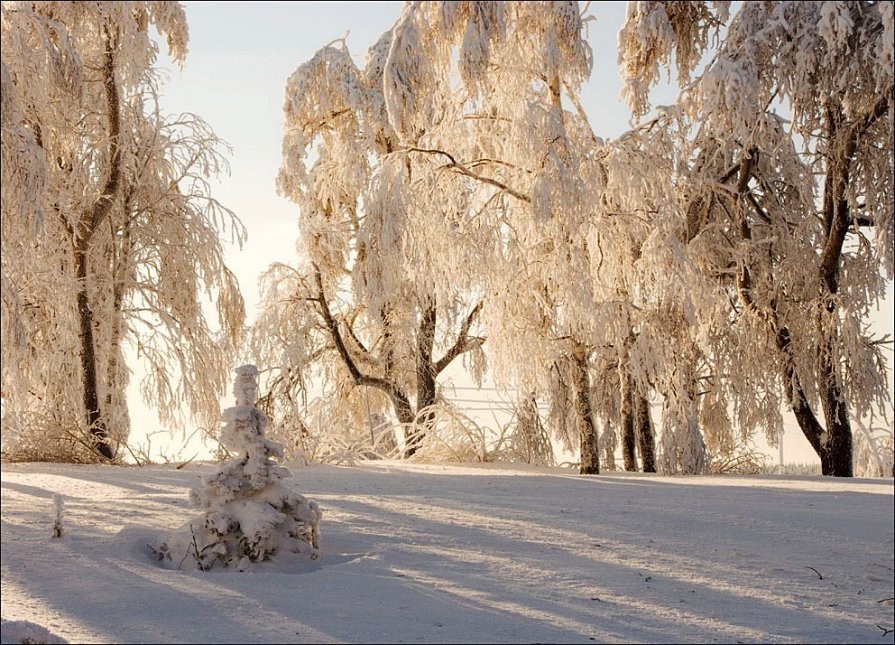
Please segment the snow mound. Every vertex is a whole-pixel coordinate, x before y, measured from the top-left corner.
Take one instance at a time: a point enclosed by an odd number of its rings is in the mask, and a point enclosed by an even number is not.
[[[68,641],[54,634],[44,627],[28,621],[13,621],[3,619],[0,623],[0,641],[3,645],[12,644],[66,644]]]

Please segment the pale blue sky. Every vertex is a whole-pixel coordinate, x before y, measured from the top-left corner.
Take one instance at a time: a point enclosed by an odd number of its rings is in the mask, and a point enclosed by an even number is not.
[[[361,64],[367,49],[398,17],[402,2],[185,2],[190,32],[190,51],[183,71],[168,65],[166,55],[159,58],[170,71],[170,80],[163,88],[162,106],[168,112],[192,111],[206,119],[218,134],[232,145],[231,174],[214,187],[214,195],[225,205],[234,210],[248,228],[248,241],[243,250],[228,249],[228,263],[239,279],[246,301],[249,321],[253,320],[258,299],[257,278],[271,262],[294,262],[296,258],[297,220],[296,206],[276,194],[275,180],[280,164],[283,127],[282,107],[286,78],[321,47],[348,34],[349,50]],[[598,19],[588,24],[588,38],[594,54],[593,74],[581,97],[596,134],[605,138],[615,137],[628,128],[628,111],[618,96],[621,88],[617,62],[617,33],[625,16],[624,2],[593,2],[589,12]],[[785,445],[786,461],[814,461],[810,448],[792,420],[788,421]],[[156,423],[132,388],[131,405],[135,438]],[[888,307],[877,316],[876,326],[882,333],[893,333],[892,309]],[[674,97],[668,88],[654,94],[654,104],[672,103]],[[137,370],[134,382],[142,376]]]

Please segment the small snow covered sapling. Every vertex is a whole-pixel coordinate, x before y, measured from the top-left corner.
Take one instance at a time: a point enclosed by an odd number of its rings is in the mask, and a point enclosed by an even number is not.
[[[53,494],[54,514],[54,521],[52,533],[52,537],[57,539],[62,537],[63,533],[63,525],[64,505],[62,496],[58,494]]]
[[[181,565],[191,556],[199,569],[206,571],[217,565],[245,570],[253,563],[271,560],[275,556],[306,555],[313,559],[318,557],[319,524],[321,513],[317,503],[289,490],[277,481],[289,477],[291,473],[273,461],[283,457],[282,444],[264,438],[268,419],[256,406],[258,369],[253,365],[246,365],[236,369],[237,377],[234,386],[236,405],[224,411],[224,423],[221,435],[222,442],[235,457],[222,465],[217,472],[203,479],[202,485],[189,492],[192,506],[202,509],[203,514],[188,525],[185,550],[176,549],[173,540],[150,548],[159,559],[170,559],[171,552],[184,552]]]

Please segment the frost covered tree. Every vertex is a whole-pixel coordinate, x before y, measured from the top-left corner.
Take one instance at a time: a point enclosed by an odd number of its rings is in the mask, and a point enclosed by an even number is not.
[[[721,418],[731,406],[744,425],[764,424],[773,436],[780,426],[780,391],[820,459],[824,475],[853,475],[852,421],[885,406],[890,397],[885,379],[885,357],[867,329],[866,317],[871,304],[879,300],[893,271],[893,76],[895,20],[892,2],[745,2],[731,18],[728,3],[631,2],[626,23],[619,38],[628,100],[637,117],[648,111],[648,90],[658,80],[660,66],[675,58],[683,91],[678,105],[659,116],[668,131],[677,135],[675,156],[680,170],[680,228],[702,276],[719,281],[727,315],[717,317],[728,329],[718,333],[710,357],[715,391],[720,397],[709,407]],[[720,309],[705,303],[701,314],[704,336],[719,330],[705,322]]]
[[[598,418],[617,420],[620,398],[645,397],[654,388],[668,397],[663,420],[676,444],[693,444],[680,453],[697,455],[700,444],[692,381],[700,376],[683,369],[692,358],[675,350],[692,345],[688,275],[680,269],[674,228],[663,223],[677,211],[671,138],[646,126],[609,142],[593,132],[576,93],[590,72],[591,58],[578,3],[537,3],[429,2],[408,4],[395,27],[384,74],[386,108],[391,122],[413,164],[415,177],[425,177],[468,205],[454,225],[465,233],[462,250],[432,255],[437,268],[457,254],[476,259],[459,267],[483,293],[489,355],[497,380],[550,396],[555,428],[568,445],[579,447],[581,473],[599,473]],[[626,375],[612,392],[593,380],[603,362]],[[430,227],[439,215],[419,220],[418,228]],[[682,468],[688,473],[700,470],[698,459]]]
[[[513,459],[525,463],[542,466],[555,466],[555,457],[549,434],[542,422],[538,408],[536,398],[532,395],[519,397],[515,407],[515,427],[509,438],[509,453]]]
[[[656,212],[657,190],[643,169],[669,165],[662,149],[647,149],[648,135],[606,143],[593,134],[575,93],[590,71],[591,60],[577,3],[533,3],[433,2],[407,4],[395,27],[372,48],[366,68],[359,73],[342,47],[327,47],[292,76],[287,93],[287,132],[279,187],[302,207],[304,244],[314,266],[302,272],[279,268],[277,285],[295,285],[270,292],[272,318],[260,328],[262,340],[288,337],[277,330],[295,328],[287,347],[305,360],[324,351],[319,328],[353,383],[372,384],[391,398],[400,419],[409,399],[382,371],[397,362],[391,345],[438,318],[428,314],[433,303],[455,303],[477,293],[497,380],[530,392],[542,392],[563,406],[561,432],[580,449],[582,473],[600,472],[592,368],[600,350],[614,351],[632,397],[676,379],[673,360],[663,373],[656,365],[683,332],[675,327],[666,334],[642,332],[655,321],[667,321],[673,295],[685,289],[680,283],[670,290],[664,265],[642,271],[637,265],[644,250],[656,250],[665,238],[643,214]],[[350,294],[340,320],[329,305],[339,290]],[[667,416],[694,414],[693,406],[671,405]],[[410,321],[409,333],[394,334],[395,321]],[[670,193],[674,184],[668,176],[658,184]],[[608,398],[617,403],[622,395],[620,385]],[[353,324],[366,325],[363,334],[355,333]],[[641,340],[633,347],[627,345],[632,334]]]
[[[304,239],[316,267],[293,276],[299,297],[271,296],[314,314],[275,317],[305,331],[287,346],[299,355],[315,356],[322,345],[311,340],[320,320],[352,383],[379,376],[396,355],[369,351],[392,346],[392,315],[401,320],[397,302],[414,303],[413,326],[423,323],[430,303],[478,302],[495,380],[551,400],[551,427],[580,451],[580,472],[599,473],[599,420],[617,426],[627,468],[636,468],[638,445],[644,465],[672,473],[704,473],[716,452],[763,427],[773,441],[781,428],[780,404],[787,399],[830,475],[850,473],[848,406],[859,416],[886,401],[882,354],[864,329],[863,314],[882,288],[882,268],[892,272],[891,165],[891,74],[874,61],[891,61],[891,3],[769,3],[744,5],[729,24],[729,3],[632,3],[619,43],[628,101],[638,119],[648,112],[647,96],[663,65],[675,57],[683,90],[681,100],[614,140],[602,140],[592,129],[576,94],[592,67],[578,3],[409,2],[394,27],[376,44],[362,73],[339,48],[327,48],[295,75],[287,99],[287,130],[281,188],[302,206]],[[323,306],[339,293],[350,294],[331,325]],[[661,400],[660,439],[655,443],[648,400]],[[782,104],[792,113],[791,124],[775,113]],[[876,241],[865,235],[870,223],[877,229]],[[824,408],[825,428],[813,410]],[[695,77],[704,55],[713,56]]]
[[[225,169],[218,139],[203,120],[190,114],[169,118],[159,113],[154,65],[158,48],[149,35],[152,25],[166,38],[173,60],[184,63],[188,36],[184,11],[177,2],[99,3],[4,3],[2,10],[3,156],[3,340],[4,452],[24,458],[77,459],[113,458],[129,431],[125,394],[129,371],[123,357],[128,344],[150,367],[142,391],[167,421],[182,402],[207,420],[216,416],[216,397],[225,387],[227,363],[242,331],[243,305],[235,279],[224,264],[220,236],[228,228],[236,241],[244,235],[239,221],[209,195],[207,178]],[[202,310],[203,293],[212,293],[221,333],[214,332]]]
[[[287,469],[277,465],[274,459],[283,457],[283,445],[265,438],[268,418],[253,404],[258,398],[258,369],[253,365],[245,365],[236,369],[234,386],[235,406],[225,410],[221,441],[235,457],[221,465],[217,472],[204,478],[201,486],[190,491],[190,504],[202,510],[203,515],[192,521],[180,535],[166,541],[150,545],[150,550],[160,561],[179,567],[188,561],[203,572],[217,565],[245,571],[254,563],[286,559],[293,555],[317,559],[319,552],[319,523],[322,514],[317,503],[291,491],[279,481],[292,475]]]
[[[450,266],[449,278],[477,285],[485,300],[483,315],[498,382],[514,383],[523,390],[548,393],[552,366],[559,360],[570,365],[565,383],[569,388],[583,472],[598,473],[597,436],[590,395],[588,307],[594,303],[589,283],[580,279],[587,271],[585,186],[577,171],[587,156],[590,134],[582,118],[563,109],[563,95],[571,97],[590,72],[591,53],[581,34],[582,21],[576,3],[536,3],[435,2],[408,4],[395,26],[384,72],[385,101],[389,119],[421,184],[429,184],[430,193],[458,205],[448,216],[450,225],[464,233],[456,250],[431,253],[431,273],[439,278]],[[416,215],[418,230],[444,224],[440,213],[424,210]],[[457,254],[473,261],[457,263]]]
[[[421,259],[434,244],[450,248],[458,234],[450,229],[444,214],[455,207],[451,202],[425,195],[386,115],[382,89],[382,70],[392,34],[387,33],[370,50],[365,68],[357,68],[343,42],[324,47],[291,75],[286,88],[283,163],[278,179],[278,190],[298,205],[303,249],[308,263],[299,270],[277,265],[268,272],[264,304],[254,331],[255,347],[265,364],[275,366],[272,387],[279,387],[280,409],[294,417],[297,387],[313,375],[321,377],[327,393],[336,397],[342,414],[351,413],[358,419],[389,406],[406,431],[406,455],[413,455],[424,439],[437,397],[437,377],[458,357],[480,355],[482,340],[475,332],[481,307],[462,281],[435,280]],[[412,212],[424,209],[443,213],[444,224],[426,229],[415,227]]]

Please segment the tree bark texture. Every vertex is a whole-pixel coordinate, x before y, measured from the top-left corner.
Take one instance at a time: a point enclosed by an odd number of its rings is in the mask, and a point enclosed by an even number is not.
[[[75,236],[74,245],[75,266],[78,283],[77,304],[80,326],[80,353],[82,374],[84,411],[95,448],[99,454],[108,459],[114,457],[105,415],[100,402],[96,363],[96,348],[93,330],[94,314],[89,301],[87,256],[96,232],[109,215],[120,189],[122,164],[120,141],[121,128],[118,86],[115,76],[115,46],[111,32],[107,27],[104,31],[106,43],[102,72],[105,92],[108,124],[109,164],[108,174],[98,198],[81,216]]]
[[[634,397],[635,419],[635,427],[642,465],[642,471],[656,473],[655,448],[655,436],[648,396],[637,393]]]
[[[417,401],[417,417],[407,436],[405,454],[409,457],[415,454],[423,442],[427,431],[435,421],[435,413],[426,409],[435,404],[436,386],[436,373],[432,358],[432,354],[437,321],[437,309],[434,302],[428,305],[423,311],[418,330],[417,341],[416,369]]]
[[[574,394],[574,405],[579,431],[580,443],[580,474],[600,474],[599,458],[598,435],[594,421],[590,393],[590,381],[587,357],[583,348],[579,348],[571,359]]]
[[[93,329],[94,316],[88,300],[87,285],[87,260],[85,251],[77,250],[75,256],[76,269],[80,287],[77,294],[78,311],[80,326],[80,347],[83,393],[83,403],[89,430],[93,438],[94,447],[105,459],[112,459],[114,455],[104,417],[101,413],[96,366],[96,356]]]
[[[620,413],[620,427],[623,459],[625,471],[636,472],[638,468],[636,453],[635,414],[633,384],[629,375],[622,370],[620,374],[620,396],[621,400]]]
[[[838,375],[835,370],[831,356],[831,352],[827,351],[821,368],[823,389],[821,395],[821,402],[826,422],[826,432],[824,445],[820,456],[823,475],[846,477],[853,477],[853,437],[849,419],[847,406],[838,383]]]

